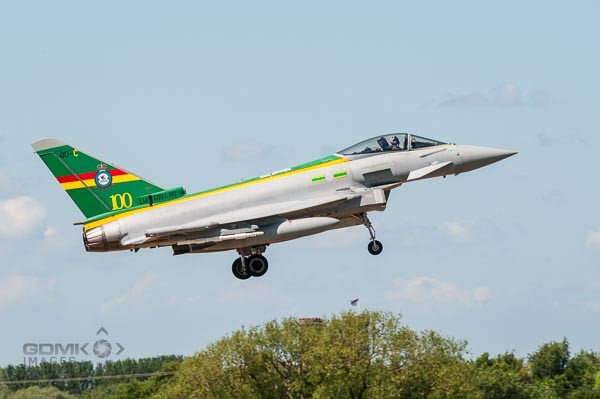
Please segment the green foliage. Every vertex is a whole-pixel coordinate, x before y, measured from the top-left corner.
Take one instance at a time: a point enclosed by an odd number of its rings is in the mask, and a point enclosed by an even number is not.
[[[179,356],[169,355],[138,359],[127,359],[100,363],[95,366],[90,361],[56,363],[42,362],[38,366],[27,367],[21,364],[15,366],[10,365],[3,369],[0,377],[5,381],[47,380],[48,379],[97,377],[113,375],[152,373],[158,371],[172,370],[183,359]],[[53,386],[64,392],[81,395],[90,398],[111,396],[116,389],[105,389],[101,387],[120,385],[125,380],[103,379],[99,380],[90,380],[46,383],[37,385],[43,387]],[[10,391],[21,391],[31,386],[29,383],[6,385]],[[155,392],[155,389],[148,392]]]
[[[475,364],[477,369],[476,378],[476,386],[483,395],[484,398],[493,399],[512,399],[529,398],[526,387],[527,371],[524,367],[524,363],[522,359],[518,359],[513,353],[506,353],[498,355],[494,358],[490,358],[488,353],[484,353],[476,359]]]
[[[158,391],[172,376],[168,375],[156,375],[143,381],[136,379],[131,379],[130,381],[118,385],[112,396],[115,399],[144,398],[148,398]],[[161,366],[160,372],[174,372],[178,370],[181,362],[178,360],[176,361],[167,361]]]
[[[583,352],[571,357],[568,341],[545,343],[526,359],[519,358],[513,353],[500,354],[492,357],[486,352],[474,360],[467,360],[466,343],[442,336],[432,331],[416,332],[401,324],[400,317],[389,313],[364,312],[359,314],[347,313],[317,322],[302,323],[290,318],[238,331],[216,342],[183,362],[176,376],[158,390],[152,397],[161,399],[198,397],[207,398],[406,398],[554,399],[600,398],[599,379],[600,359],[596,353]]]
[[[402,324],[400,316],[381,312],[346,313],[326,319],[300,320],[289,318],[239,330],[217,341],[185,360],[175,356],[109,361],[95,366],[88,362],[41,364],[36,367],[8,366],[0,370],[0,379],[8,381],[72,377],[106,376],[173,371],[175,375],[75,382],[59,382],[36,386],[0,386],[0,399],[27,398],[152,398],[156,399],[185,398],[375,398],[438,399],[600,399],[600,355],[584,351],[571,355],[568,340],[544,343],[524,360],[509,352],[492,356],[486,352],[475,359],[470,359],[466,342],[445,337],[434,331],[417,332]]]
[[[44,387],[32,386],[27,388],[16,391],[11,393],[6,396],[6,399],[75,399],[76,396],[62,391],[55,387]]]
[[[600,368],[600,358],[596,353],[582,351],[572,357],[570,355],[569,344],[565,337],[562,342],[551,342],[541,345],[537,351],[529,356],[529,365],[535,386],[546,391],[552,391],[554,396],[560,398],[584,398],[589,399],[600,398],[600,390],[596,385],[596,376]]]
[[[570,354],[568,342],[565,337],[562,342],[551,342],[544,344],[534,353],[529,356],[529,364],[534,377],[537,379],[553,378],[563,374],[568,364]]]
[[[118,382],[111,384],[101,385],[95,386],[81,393],[81,399],[99,399],[114,398],[115,392],[122,384]]]
[[[267,323],[261,326],[239,331],[209,346],[204,350],[185,360],[175,378],[156,394],[155,398],[283,398],[309,397],[318,398],[437,398],[476,397],[474,387],[469,383],[471,368],[464,359],[466,343],[443,337],[434,332],[417,333],[400,324],[400,316],[376,312],[364,312],[359,314],[347,313],[317,322],[301,323],[292,318]]]
[[[61,363],[41,362],[38,366],[28,367],[22,364],[15,366],[9,365],[3,370],[4,380],[11,381],[52,379],[63,378],[86,377],[94,375],[94,368],[92,363],[88,361],[80,362],[65,362]],[[52,383],[50,384],[66,392],[74,393],[79,393],[89,388],[91,384],[87,381],[76,382]],[[14,390],[28,387],[28,384],[10,385]]]

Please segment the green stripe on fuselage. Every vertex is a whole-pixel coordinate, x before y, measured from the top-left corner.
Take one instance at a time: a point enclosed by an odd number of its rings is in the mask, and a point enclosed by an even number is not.
[[[304,169],[321,164],[339,159],[341,157],[339,157],[335,155],[332,155],[325,157],[309,162],[292,167],[290,170],[293,171]]]

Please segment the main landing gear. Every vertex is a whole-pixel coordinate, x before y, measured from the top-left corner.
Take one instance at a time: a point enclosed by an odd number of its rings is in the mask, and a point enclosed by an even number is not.
[[[268,261],[260,252],[251,254],[248,254],[248,249],[240,249],[238,251],[241,256],[235,259],[232,265],[232,271],[235,277],[242,280],[245,280],[251,277],[259,277],[264,275],[268,270]]]
[[[268,261],[262,254],[266,251],[266,246],[243,248],[238,249],[239,257],[235,259],[232,265],[232,271],[235,277],[242,280],[248,279],[251,277],[262,277],[268,270]],[[369,231],[370,241],[367,248],[370,254],[375,255],[381,254],[383,250],[383,245],[380,241],[376,240],[376,233],[374,228],[366,213],[352,216],[361,221]]]
[[[379,255],[383,250],[383,245],[380,241],[376,240],[375,230],[366,213],[361,215],[360,216],[365,226],[366,226],[369,232],[371,240],[368,245],[368,250],[370,254],[375,255]]]

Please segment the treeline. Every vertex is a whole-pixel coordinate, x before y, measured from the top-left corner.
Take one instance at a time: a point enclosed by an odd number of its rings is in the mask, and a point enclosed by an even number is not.
[[[209,346],[204,350],[184,360],[177,374],[155,393],[153,398],[360,398],[450,398],[507,399],[600,398],[600,358],[598,354],[584,351],[571,355],[567,340],[542,344],[537,350],[525,358],[520,358],[509,352],[495,356],[485,353],[475,359],[467,352],[467,342],[445,337],[434,331],[417,332],[402,324],[399,316],[388,312],[347,313],[327,319],[299,321],[291,318],[236,332]]]
[[[168,355],[137,359],[111,360],[101,363],[94,364],[90,361],[75,361],[58,363],[42,362],[37,366],[11,365],[0,369],[0,380],[7,382],[45,380],[75,378],[90,378],[79,381],[75,381],[40,383],[36,383],[36,387],[48,387],[56,389],[48,389],[42,392],[63,392],[80,395],[92,391],[107,392],[106,386],[113,388],[117,385],[123,384],[127,379],[122,380],[114,379],[91,379],[97,377],[120,375],[143,374],[172,370],[184,359],[180,356]],[[4,388],[0,393],[0,398],[12,398],[11,393],[31,388],[31,383],[4,384]],[[37,389],[28,389],[33,392]],[[149,378],[140,378],[144,380]]]
[[[600,355],[589,350],[572,354],[567,340],[544,343],[528,356],[521,358],[510,352],[494,356],[485,353],[474,359],[468,351],[466,342],[443,336],[433,331],[417,332],[402,324],[400,316],[391,313],[364,312],[342,314],[331,318],[301,320],[290,318],[266,323],[256,327],[244,328],[221,339],[182,361],[178,358],[165,361],[155,370],[174,370],[174,376],[155,376],[145,380],[132,379],[108,386],[83,385],[76,390],[57,385],[51,388],[32,387],[4,393],[4,398],[15,399],[36,398],[40,389],[53,389],[38,397],[74,397],[153,398],[158,399],[179,398],[396,398],[553,399],[600,399]]]

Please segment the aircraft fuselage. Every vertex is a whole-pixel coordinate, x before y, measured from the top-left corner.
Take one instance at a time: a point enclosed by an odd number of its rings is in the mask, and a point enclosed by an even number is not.
[[[455,175],[477,169],[511,156],[514,152],[492,148],[449,144],[406,133],[394,133],[365,140],[328,157],[229,185],[193,194],[186,194],[183,187],[165,189],[115,165],[110,164],[54,138],[41,139],[31,145],[87,219],[83,223],[83,239],[86,251],[101,252],[170,246],[175,254],[237,250],[240,256],[233,262],[232,271],[237,278],[244,279],[265,275],[269,262],[262,254],[270,244],[361,224],[366,226],[370,234],[369,253],[379,255],[384,247],[375,237],[375,232],[367,215],[370,211],[383,211],[386,207],[391,190],[409,182],[447,175]]]
[[[257,180],[242,182],[225,188],[189,196],[185,198],[148,208],[97,226],[95,222],[86,225],[84,234],[89,251],[119,250],[163,246],[174,246],[175,253],[222,251],[250,247],[257,247],[319,233],[325,231],[363,224],[364,220],[357,216],[374,210],[381,211],[385,209],[390,190],[409,181],[411,172],[433,166],[448,163],[442,167],[414,180],[458,174],[483,165],[471,165],[478,152],[489,151],[483,147],[444,145],[408,151],[383,153],[365,157],[336,155],[334,159],[299,170],[286,170],[263,176]],[[346,193],[358,194],[347,201],[297,212],[293,218],[273,217],[254,224],[250,221],[235,224],[225,231],[211,229],[211,219],[219,215],[243,214],[246,210],[267,207],[275,203],[284,203],[337,195]],[[159,231],[174,226],[183,226],[181,237],[171,235],[168,239],[150,240],[136,245],[135,238],[147,238],[149,231]],[[320,218],[311,221],[305,220],[295,229],[283,228],[296,219]],[[492,163],[509,153],[502,150],[492,150]],[[198,230],[183,232],[191,220],[199,226]],[[99,236],[98,228],[102,230],[102,243],[94,244]],[[477,160],[481,164],[486,161]]]

